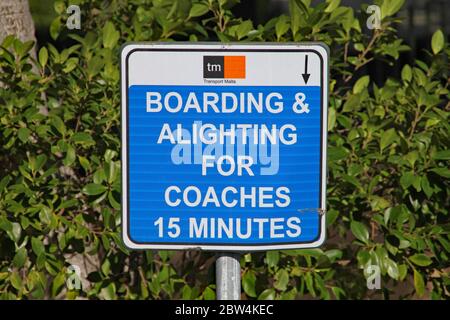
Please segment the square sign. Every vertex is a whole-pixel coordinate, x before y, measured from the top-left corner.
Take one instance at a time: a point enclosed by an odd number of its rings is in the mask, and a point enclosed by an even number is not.
[[[325,238],[326,159],[328,84],[328,51],[325,45],[313,43],[299,44],[235,44],[151,43],[125,45],[121,52],[122,100],[122,182],[123,240],[128,247],[134,249],[191,249],[237,251],[308,248],[321,246]]]

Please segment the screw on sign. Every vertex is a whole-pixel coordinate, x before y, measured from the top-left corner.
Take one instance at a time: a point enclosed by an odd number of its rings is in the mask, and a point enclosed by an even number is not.
[[[130,249],[195,249],[231,252],[319,247],[325,239],[325,202],[328,81],[328,51],[325,45],[315,43],[293,44],[196,44],[184,43],[162,44],[127,44],[121,52],[122,97],[123,241]],[[218,256],[217,269],[218,299],[238,299],[240,290],[239,253],[223,253]]]

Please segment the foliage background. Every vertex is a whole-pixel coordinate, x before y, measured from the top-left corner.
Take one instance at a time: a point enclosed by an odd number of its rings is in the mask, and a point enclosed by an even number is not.
[[[367,30],[365,6],[357,11],[341,5],[339,0],[329,0],[312,7],[309,0],[290,0],[290,12],[257,26],[230,13],[237,0],[131,0],[89,1],[54,1],[56,16],[50,26],[52,39],[65,39],[72,44],[60,50],[50,43],[40,43],[36,60],[30,53],[34,43],[22,43],[12,37],[6,38],[0,48],[0,236],[0,299],[70,298],[109,299],[215,299],[214,253],[164,251],[130,252],[120,242],[120,106],[118,61],[120,45],[127,41],[323,41],[331,48],[331,73],[329,119],[329,164],[327,224],[328,239],[321,249],[280,251],[242,254],[242,299],[302,299],[419,298],[446,299],[450,298],[449,179],[449,46],[442,31],[436,30],[426,60],[403,66],[400,78],[387,80],[381,87],[374,84],[370,76],[357,73],[364,66],[380,59],[394,65],[401,52],[409,49],[396,35],[395,26],[401,22],[394,16],[403,4],[403,0],[375,1],[381,7],[382,21],[381,30]],[[82,6],[82,31],[65,29],[68,2]],[[372,264],[379,265],[382,273],[381,290],[369,290],[366,285],[367,267]],[[72,263],[81,267],[82,289],[70,291],[66,285]]]

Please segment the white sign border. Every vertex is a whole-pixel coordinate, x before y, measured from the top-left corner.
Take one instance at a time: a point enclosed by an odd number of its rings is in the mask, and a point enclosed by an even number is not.
[[[135,43],[131,42],[123,45],[121,49],[121,62],[120,66],[121,88],[121,155],[122,195],[121,203],[122,213],[122,240],[127,248],[133,250],[194,250],[246,252],[251,251],[284,250],[295,249],[316,248],[321,246],[326,238],[326,191],[327,169],[327,150],[328,104],[329,88],[328,84],[329,74],[329,49],[327,45],[321,42],[285,43],[229,43],[205,42],[174,42],[170,43],[154,42],[145,42]],[[128,206],[127,147],[127,85],[126,76],[127,68],[126,64],[128,55],[136,49],[203,49],[207,51],[213,49],[219,49],[224,51],[237,49],[242,50],[271,50],[296,50],[314,50],[321,55],[323,64],[322,73],[323,94],[322,99],[322,140],[321,197],[320,228],[321,232],[318,239],[313,242],[307,242],[290,244],[258,245],[207,245],[185,244],[142,244],[133,242],[128,234]]]

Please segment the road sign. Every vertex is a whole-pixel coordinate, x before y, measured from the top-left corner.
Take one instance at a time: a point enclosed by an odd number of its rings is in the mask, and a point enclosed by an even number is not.
[[[325,238],[326,146],[327,133],[328,51],[323,44],[285,44],[152,43],[125,45],[121,53],[122,99],[122,197],[123,241],[131,249],[193,249],[235,251],[306,248],[320,246]]]

